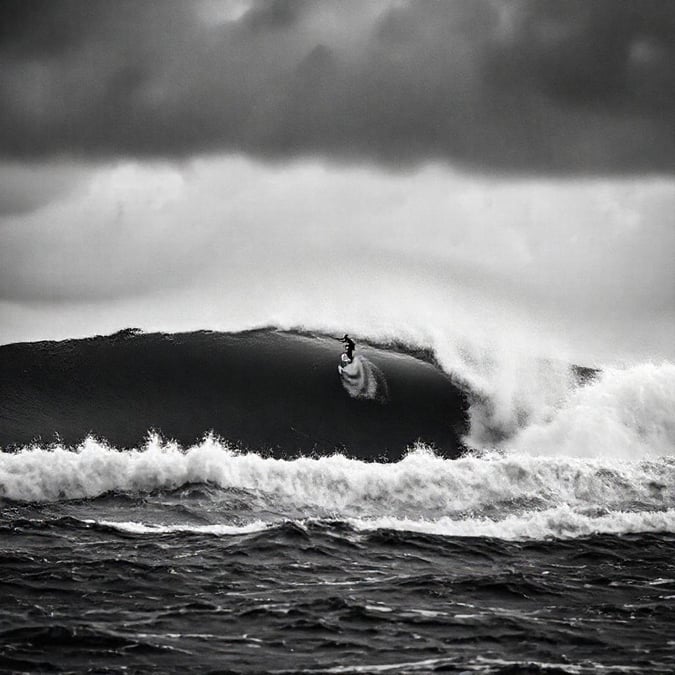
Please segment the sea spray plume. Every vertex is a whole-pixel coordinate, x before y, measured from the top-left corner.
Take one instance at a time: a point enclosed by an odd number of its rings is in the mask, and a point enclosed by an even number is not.
[[[516,450],[542,455],[562,455],[588,457],[608,456],[629,458],[675,454],[675,363],[643,364],[624,369],[607,369],[593,381],[573,391],[551,419],[532,424],[521,430],[508,444]]]
[[[457,334],[436,335],[431,338],[437,363],[466,391],[469,398],[469,431],[463,439],[468,448],[504,448],[536,454],[590,457],[609,456],[628,458],[675,454],[675,365],[667,361],[659,364],[646,363],[622,367],[606,367],[601,370],[584,369],[573,365],[562,356],[545,358],[517,348],[518,333],[508,334],[491,339],[478,330],[473,340],[468,340]]]
[[[580,381],[572,365],[561,359],[543,358],[515,347],[513,338],[506,336],[489,339],[479,334],[479,339],[467,340],[457,336],[434,339],[434,350],[438,363],[456,382],[464,387],[470,399],[469,415],[470,429],[464,440],[468,447],[481,448],[498,446],[529,425],[549,421]]]

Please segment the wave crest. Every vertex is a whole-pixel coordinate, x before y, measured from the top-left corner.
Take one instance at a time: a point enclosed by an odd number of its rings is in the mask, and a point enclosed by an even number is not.
[[[89,437],[78,449],[29,447],[15,454],[0,454],[0,496],[11,500],[40,502],[99,497],[109,492],[148,493],[157,490],[173,490],[189,484],[208,483],[224,490],[243,490],[262,497],[278,507],[306,508],[359,516],[393,515],[397,517],[429,515],[501,514],[569,505],[577,507],[628,508],[635,506],[661,509],[675,507],[675,458],[660,458],[637,461],[559,457],[535,457],[525,454],[499,454],[469,455],[453,460],[436,456],[430,449],[420,446],[396,463],[371,463],[336,455],[316,458],[304,457],[291,460],[275,459],[254,453],[239,453],[213,437],[186,450],[152,436],[142,449],[121,452]]]

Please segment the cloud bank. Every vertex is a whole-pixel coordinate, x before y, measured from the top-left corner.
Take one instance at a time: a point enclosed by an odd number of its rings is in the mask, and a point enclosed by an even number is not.
[[[675,168],[675,4],[667,0],[566,0],[512,0],[327,1],[273,0],[262,2],[138,2],[134,0],[4,0],[0,10],[0,157],[23,160],[65,155],[89,158],[183,158],[205,153],[244,153],[267,159],[312,156],[397,167],[438,160],[483,171],[554,174],[672,172]]]

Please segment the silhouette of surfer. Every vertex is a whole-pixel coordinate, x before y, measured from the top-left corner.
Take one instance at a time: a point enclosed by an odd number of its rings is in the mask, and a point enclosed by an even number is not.
[[[356,345],[354,341],[346,333],[343,338],[339,339],[339,341],[345,343],[344,350],[348,358],[350,364],[353,360],[353,353]]]

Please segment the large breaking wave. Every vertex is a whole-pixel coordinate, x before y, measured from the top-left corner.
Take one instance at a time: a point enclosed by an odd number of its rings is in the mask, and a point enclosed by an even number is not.
[[[124,335],[88,340],[3,347],[1,436],[12,441],[15,452],[0,453],[0,497],[15,505],[64,504],[75,518],[90,519],[134,532],[191,531],[227,535],[275,527],[284,522],[339,521],[357,530],[385,528],[452,536],[484,536],[510,539],[583,536],[596,532],[675,532],[675,365],[665,362],[584,371],[558,360],[510,358],[431,341],[433,352],[406,350],[358,346],[373,371],[347,382],[336,371],[339,347],[329,338],[265,331],[242,334]],[[171,433],[146,435],[152,426]],[[110,500],[121,500],[123,507],[110,509]],[[63,435],[45,438],[50,429]]]
[[[286,457],[298,454],[342,452],[359,458],[399,458],[416,440],[430,444],[447,456],[455,456],[464,449],[503,448],[536,455],[634,457],[667,455],[675,453],[675,364],[640,363],[623,368],[607,367],[600,371],[576,368],[561,359],[544,359],[512,350],[488,349],[444,336],[412,337],[407,345],[384,349],[359,345],[354,363],[339,376],[336,371],[340,348],[329,338],[266,330],[235,334],[201,333],[175,335],[123,333],[105,338],[0,346],[0,445],[20,447],[38,438],[43,445],[60,440],[72,446],[92,434],[118,447],[137,447],[151,429],[188,446],[211,430],[237,445]],[[376,334],[386,345],[391,336]]]
[[[362,458],[401,457],[410,445],[423,440],[450,457],[460,452],[462,434],[466,431],[466,395],[438,368],[409,354],[359,343],[355,362],[338,375],[341,345],[328,337],[262,330],[233,334],[203,332],[177,335],[124,333],[102,338],[0,346],[0,446],[20,447],[37,439],[44,445],[58,440],[73,446],[91,434],[121,448],[136,448],[151,429],[187,447],[212,431],[241,447],[285,457],[301,454],[340,452]]]

